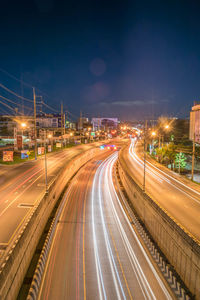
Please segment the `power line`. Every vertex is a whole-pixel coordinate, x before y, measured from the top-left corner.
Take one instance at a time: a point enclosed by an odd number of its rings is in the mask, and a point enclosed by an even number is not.
[[[34,86],[26,82],[25,82],[22,80],[16,77],[7,71],[2,69],[1,67],[0,70],[0,71],[5,74],[11,78],[24,85],[32,89]],[[51,99],[47,93],[36,87],[35,88],[36,90],[44,95],[50,99]]]
[[[0,71],[16,81],[32,89],[33,87],[34,86],[28,83],[23,81],[24,80],[19,79],[5,70],[1,68],[0,67]],[[25,100],[29,102],[33,102],[33,100],[23,97],[17,94],[1,84],[0,85],[0,86],[17,97],[18,97],[23,100]],[[44,95],[50,99],[51,99],[47,93],[43,91],[36,87],[36,90]],[[59,111],[55,109],[43,102],[43,104],[47,106],[50,109],[56,112],[57,112]]]
[[[15,105],[20,106],[22,105],[19,103],[17,103],[1,95],[0,94],[0,98],[1,98]],[[26,106],[24,106],[25,108],[30,110],[31,109],[33,108]]]
[[[12,107],[5,103],[1,101],[0,102],[0,103],[8,108],[13,111],[15,111]]]
[[[44,102],[42,102],[43,105],[52,110],[58,113],[59,111],[53,108]]]
[[[29,102],[33,103],[33,100],[23,97],[17,94],[3,85],[3,84],[0,83],[0,87],[1,87],[12,94],[19,98]]]
[[[27,85],[26,86],[31,88],[33,87],[29,84],[19,79],[13,75],[6,71],[1,68],[0,67],[0,71],[5,74],[9,76],[11,78],[15,80],[20,83],[23,83],[23,85]]]

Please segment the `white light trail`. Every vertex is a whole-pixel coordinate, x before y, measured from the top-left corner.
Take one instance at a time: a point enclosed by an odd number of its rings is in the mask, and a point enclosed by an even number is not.
[[[180,181],[166,173],[149,162],[147,160],[146,163],[150,166],[147,166],[147,173],[151,174],[151,176],[158,180],[160,180],[162,184],[164,180],[166,182],[178,190],[192,199],[200,205],[200,201],[185,191],[174,184],[173,183],[172,181],[174,181],[183,186],[187,189],[190,190],[196,194],[200,196],[200,193],[189,186]],[[135,162],[141,166],[145,165],[144,164],[143,160],[140,159],[135,152],[135,144],[136,140],[134,139],[132,139],[129,149],[129,153],[132,158]],[[153,168],[159,171],[160,172],[153,170]],[[166,177],[170,178],[172,180],[167,179]],[[163,173],[164,175],[164,176],[162,175]]]

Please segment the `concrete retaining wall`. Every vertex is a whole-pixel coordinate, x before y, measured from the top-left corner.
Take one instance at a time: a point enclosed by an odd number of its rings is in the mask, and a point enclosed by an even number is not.
[[[147,195],[142,190],[136,183],[132,177],[129,167],[123,157],[124,148],[120,153],[118,164],[119,174],[124,188],[138,215],[145,225],[152,237],[171,264],[175,269],[191,292],[196,296],[196,299],[200,299],[200,243],[194,238],[183,228],[161,207]]]
[[[69,180],[77,171],[83,165],[101,151],[98,147],[93,149],[89,150],[67,162],[61,169],[59,173],[49,188],[49,193],[44,196],[39,203],[33,210],[30,216],[16,240],[13,246],[0,269],[0,299],[10,299],[12,300],[16,298],[33,255],[40,237],[44,229],[46,223],[55,204],[64,188]]]

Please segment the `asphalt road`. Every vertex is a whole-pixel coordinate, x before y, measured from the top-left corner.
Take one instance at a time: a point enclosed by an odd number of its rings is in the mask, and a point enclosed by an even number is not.
[[[196,238],[200,241],[200,191],[193,189],[191,185],[185,183],[174,176],[170,175],[170,172],[165,172],[154,165],[147,159],[146,164],[146,192],[151,198],[156,200],[161,206],[187,230]],[[127,167],[135,180],[142,186],[143,184],[144,172],[143,155],[141,155],[143,149],[135,145],[136,140],[132,139],[132,141],[129,148],[125,154],[125,158],[127,162]]]
[[[57,225],[47,261],[43,277],[38,300],[57,299],[141,299],[172,299],[171,293],[166,286],[161,276],[150,260],[143,247],[142,243],[135,232],[134,228],[122,207],[118,194],[115,189],[113,181],[112,172],[114,163],[117,158],[117,151],[109,157],[102,156],[91,161],[81,169],[71,183],[64,197],[65,203]]]
[[[39,157],[37,161],[32,161],[17,165],[9,166],[0,166],[0,263],[12,244],[16,237],[16,235],[22,227],[33,207],[37,204],[41,197],[45,192],[44,160],[44,157]],[[82,145],[47,155],[48,184],[52,181],[57,174],[61,166],[66,162],[83,151],[91,148],[100,144],[99,142],[94,144]]]

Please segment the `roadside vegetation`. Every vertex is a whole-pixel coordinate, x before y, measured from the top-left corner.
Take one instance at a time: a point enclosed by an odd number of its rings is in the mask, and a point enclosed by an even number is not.
[[[186,175],[191,173],[192,157],[193,146],[192,145],[192,141],[189,140],[189,120],[183,120],[177,119],[171,120],[161,117],[158,121],[157,126],[152,129],[156,132],[155,137],[153,137],[148,133],[148,151],[152,158],[174,171],[181,173]],[[199,174],[200,168],[200,146],[196,144],[195,149],[195,165],[194,172]],[[168,130],[165,130],[164,124],[169,124]]]

